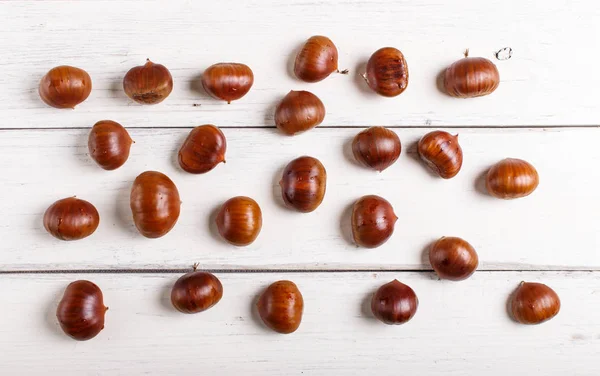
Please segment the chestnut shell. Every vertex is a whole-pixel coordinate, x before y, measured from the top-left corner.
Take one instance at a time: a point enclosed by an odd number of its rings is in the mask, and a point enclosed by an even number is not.
[[[454,136],[447,132],[441,131],[434,131],[428,133],[419,140],[418,145],[418,152],[420,157],[427,165],[431,169],[444,179],[449,179],[457,175],[462,166],[463,160],[463,153],[458,141],[458,134]]]
[[[461,98],[469,98],[482,96],[490,94],[498,88],[500,80],[499,73],[496,66],[490,60],[480,57],[466,57],[455,62],[447,68],[444,77],[444,85],[447,93],[451,96]]]
[[[205,91],[214,98],[224,100],[228,103],[241,98],[247,94],[253,85],[254,79],[252,70],[246,65],[238,63],[218,63],[211,66],[205,70],[202,76],[202,84]]]
[[[89,135],[88,142],[88,147],[90,155],[99,166],[106,170],[113,170],[119,168],[127,161],[133,141],[125,128],[119,123],[109,120],[103,120],[94,124]]]
[[[284,280],[275,282],[268,287],[262,294],[257,303],[257,308],[260,316],[266,326],[279,333],[286,334],[293,333],[299,328],[302,317],[304,305],[303,297],[297,286],[291,281]]]
[[[92,83],[91,78],[85,70],[78,68],[64,65],[55,67],[45,74],[41,80],[39,86],[39,94],[41,98],[47,105],[61,109],[68,108],[73,109],[79,104],[86,100],[90,94],[92,89]]]
[[[46,230],[57,239],[69,241],[82,239],[94,233],[99,224],[100,218],[97,210],[90,202],[73,197],[69,197],[57,201],[50,206],[46,211],[43,218],[43,223]]]
[[[182,169],[190,173],[201,174],[210,171],[220,163],[225,163],[225,155],[227,147],[226,138],[220,129],[213,125],[203,125],[195,128],[190,132],[179,151],[178,156],[179,163]]]
[[[357,245],[368,248],[374,248],[383,244],[392,236],[397,218],[390,203],[382,197],[374,195],[368,195],[362,197],[354,204],[351,218],[353,238]]]
[[[338,70],[338,52],[336,47],[330,39],[324,36],[317,35],[309,38],[303,46],[296,57],[294,67],[295,76],[304,81],[312,83],[320,81],[326,78],[332,73]]]
[[[352,145],[353,154],[356,160],[364,166],[371,168],[380,172],[392,165],[399,158],[401,151],[401,144],[398,135],[393,131],[380,126],[374,126],[362,131],[355,136]]]
[[[532,325],[542,323],[551,319],[559,313],[561,305],[560,299],[554,290],[544,284],[529,282],[522,282],[512,295],[510,307],[514,319],[520,323]]]
[[[274,117],[277,128],[284,133],[288,135],[294,135],[311,129],[322,123],[325,117],[326,111],[324,105],[318,97],[310,92],[306,91],[290,91],[282,100],[276,108]]]
[[[248,197],[242,196],[237,196],[226,201],[222,206],[216,218],[216,222],[219,233],[225,240],[234,245],[239,246],[246,246],[252,243],[258,236],[262,227],[262,213],[260,207],[257,202]]]
[[[293,160],[285,167],[282,178],[279,183],[281,187],[283,200],[286,205],[298,211],[306,213],[314,211],[322,202],[325,196],[327,175],[325,168],[319,160],[315,158],[307,156],[303,156]]]
[[[416,313],[418,306],[418,299],[411,287],[402,283],[397,280],[393,280],[379,288],[373,295],[371,303],[371,309],[374,316],[385,324],[392,325],[398,325],[403,324],[410,320]]]
[[[539,183],[539,176],[536,169],[529,163],[520,159],[510,158],[506,158],[497,163],[489,169],[486,178],[486,187],[488,191],[492,196],[503,199],[514,199],[528,196],[536,189]]]
[[[158,104],[167,98],[173,90],[173,79],[168,69],[164,66],[160,64],[155,64],[148,59],[144,65],[131,68],[126,74],[123,80],[123,87],[126,94],[134,101],[141,104]]]
[[[56,316],[63,331],[72,338],[80,341],[84,341],[93,338],[104,328],[105,318],[105,312],[109,309],[104,306],[102,292],[98,286],[91,282],[86,280],[79,280],[69,284],[66,289],[62,298],[57,308]]]
[[[376,51],[370,58],[367,63],[366,72],[364,76],[367,83],[372,90],[383,96],[390,97],[394,97],[399,95],[405,91],[408,85],[409,75],[407,63],[402,52],[395,48],[391,47],[385,47]]]
[[[440,278],[456,281],[464,280],[472,275],[478,267],[478,256],[474,248],[466,241],[457,237],[442,237],[431,246],[429,253],[429,259],[432,266],[435,271]]]
[[[174,307],[181,312],[190,314],[204,311],[214,306],[221,300],[223,293],[223,287],[218,278],[209,272],[197,271],[193,271],[182,276],[176,281],[171,291],[171,301]]]

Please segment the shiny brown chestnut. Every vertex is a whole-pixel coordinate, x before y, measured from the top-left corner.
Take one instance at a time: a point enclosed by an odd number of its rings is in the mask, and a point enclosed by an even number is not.
[[[180,149],[178,155],[178,160],[182,169],[190,173],[201,174],[210,171],[220,163],[225,163],[225,156],[227,145],[226,138],[220,129],[213,125],[203,125],[195,128],[191,131]]]
[[[442,131],[435,131],[428,133],[419,140],[418,145],[418,152],[421,159],[434,171],[441,177],[445,179],[449,179],[457,175],[462,166],[463,158],[462,150],[458,142],[458,135],[451,135],[450,133]]]
[[[533,192],[537,187],[539,183],[539,177],[535,168],[530,164],[524,160],[511,158],[507,158],[502,160],[490,168],[486,177],[486,186],[488,191],[492,196],[503,199],[513,199],[527,196]]]
[[[68,108],[73,109],[79,104],[86,100],[90,94],[92,89],[92,83],[91,78],[87,72],[79,68],[68,66],[57,66],[44,75],[39,84],[39,94],[42,100],[48,105],[59,109]]]
[[[402,283],[395,279],[379,288],[372,297],[371,308],[373,315],[379,320],[388,325],[399,325],[408,322],[416,313],[418,306],[418,299],[412,288]]]
[[[253,72],[247,65],[236,63],[219,63],[211,66],[205,70],[202,76],[202,85],[206,92],[214,98],[230,102],[241,98],[247,94],[253,85],[254,79]]]
[[[146,171],[139,175],[135,180],[132,187],[130,198],[130,205],[135,225],[142,235],[149,238],[158,238],[163,236],[169,232],[177,222],[180,212],[181,201],[177,188],[171,179],[162,173],[154,171]]]
[[[326,113],[324,105],[317,96],[307,91],[290,91],[283,99],[276,108],[275,113],[275,122],[278,129],[288,135],[294,135],[311,129],[322,123]]]
[[[268,287],[260,297],[257,303],[257,308],[260,316],[267,327],[279,333],[286,334],[292,333],[296,331],[300,325],[302,317],[304,305],[302,294],[294,283],[290,281],[283,280],[275,282]]]
[[[392,165],[399,158],[401,151],[401,145],[400,140],[397,134],[391,130],[380,126],[374,126],[362,131],[355,136],[352,145],[352,149],[355,159],[364,166],[371,168],[380,172]]]
[[[469,98],[483,96],[490,94],[498,88],[500,80],[498,69],[490,60],[480,57],[468,57],[468,49],[464,58],[455,62],[446,69],[444,77],[444,86],[447,93],[451,96],[461,98]]]
[[[99,224],[100,218],[97,210],[90,202],[73,197],[69,197],[57,201],[50,206],[46,211],[43,218],[43,223],[46,230],[57,239],[69,241],[82,239],[94,233]]]
[[[395,97],[405,91],[408,85],[409,75],[407,63],[402,52],[395,48],[390,47],[386,47],[378,50],[371,56],[367,63],[366,72],[363,76],[370,88],[377,93],[383,96],[390,97]]]
[[[194,266],[194,271],[183,275],[174,284],[171,291],[171,301],[173,306],[180,312],[190,314],[204,311],[214,306],[221,300],[223,293],[223,286],[217,277],[208,272],[196,271]]]
[[[558,296],[555,291],[546,285],[540,283],[522,282],[512,295],[510,307],[514,319],[523,324],[539,324],[549,320],[556,316],[559,312],[561,304]]]
[[[249,197],[241,196],[237,196],[226,201],[222,206],[216,218],[216,222],[219,233],[225,240],[234,245],[239,246],[246,246],[252,243],[258,236],[262,227],[262,213],[258,203]]]
[[[367,195],[359,199],[353,206],[351,222],[352,224],[352,231],[354,240],[357,245],[368,248],[374,248],[383,244],[392,236],[397,218],[390,203],[382,197],[374,195]]]
[[[326,78],[332,73],[338,71],[338,52],[336,47],[330,39],[324,36],[311,36],[305,43],[295,59],[294,72],[296,76],[302,81],[314,83],[322,80]]]
[[[122,166],[128,159],[131,145],[133,141],[125,128],[120,124],[116,122],[108,120],[103,120],[94,124],[88,138],[88,147],[90,155],[99,166],[106,170],[113,170]]]
[[[137,66],[129,70],[126,74],[123,81],[123,88],[128,97],[140,104],[156,104],[161,102],[167,98],[172,91],[173,87],[173,79],[168,69],[164,66],[160,64],[155,64],[148,59],[144,66]]]
[[[282,178],[279,183],[282,190],[282,196],[285,204],[289,207],[301,212],[307,213],[313,211],[322,203],[326,190],[326,184],[327,174],[325,169],[321,162],[315,158],[307,156],[303,156],[293,160],[285,167]]]
[[[66,289],[57,309],[56,315],[60,325],[65,334],[76,340],[83,341],[94,338],[104,328],[105,318],[105,314],[108,308],[104,306],[102,290],[95,284],[86,280],[79,280],[69,284]]]
[[[457,237],[442,237],[431,246],[429,253],[429,259],[432,266],[435,271],[440,278],[455,281],[463,280],[469,277],[474,273],[478,266],[478,256],[474,248],[466,241]]]

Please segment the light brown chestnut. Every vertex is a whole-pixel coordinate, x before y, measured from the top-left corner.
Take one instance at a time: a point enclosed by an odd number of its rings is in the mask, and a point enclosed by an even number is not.
[[[278,129],[288,135],[294,135],[311,129],[322,123],[326,113],[324,105],[317,96],[307,91],[290,91],[277,106],[275,113],[275,122]]]
[[[119,123],[109,120],[103,120],[94,124],[88,138],[88,147],[90,155],[99,166],[106,170],[113,170],[122,166],[128,159],[132,142],[133,142],[127,130]]]
[[[371,56],[367,63],[366,72],[363,76],[370,88],[377,93],[383,96],[390,97],[394,97],[404,92],[408,86],[409,76],[407,63],[402,52],[395,48],[390,47],[386,47],[378,50]]]
[[[295,59],[294,72],[297,77],[301,80],[312,83],[320,81],[326,78],[333,72],[338,72],[338,52],[336,47],[330,39],[324,36],[311,36],[305,43]]]
[[[498,88],[500,80],[498,69],[490,60],[480,57],[468,57],[468,49],[464,58],[455,62],[447,68],[444,77],[444,84],[446,92],[451,96],[461,98],[469,98],[483,96],[490,94]]]
[[[511,158],[507,158],[502,160],[490,168],[486,177],[486,186],[488,191],[492,196],[503,199],[513,199],[527,196],[533,192],[537,187],[539,183],[539,177],[535,168],[530,164],[524,160]]]
[[[442,237],[431,246],[429,253],[429,259],[432,266],[435,271],[440,278],[449,280],[458,281],[463,280],[469,277],[474,273],[478,266],[478,256],[474,248],[466,241],[457,237]]]
[[[216,222],[219,233],[225,240],[234,245],[239,246],[246,246],[252,243],[258,236],[262,227],[262,213],[260,208],[256,201],[248,197],[242,196],[237,196],[226,201],[222,206],[216,218]]]
[[[130,205],[132,212],[135,225],[141,234],[149,238],[158,238],[163,236],[169,232],[177,222],[180,212],[181,201],[177,188],[171,179],[162,173],[154,171],[146,171],[138,176],[135,180],[132,187],[130,198]]]
[[[191,131],[179,151],[178,156],[179,163],[182,169],[190,173],[201,174],[210,171],[220,163],[225,163],[225,156],[227,145],[226,138],[220,129],[213,125],[203,125],[195,128]]]
[[[356,244],[363,247],[370,248],[374,248],[383,244],[392,236],[397,218],[390,203],[383,198],[375,195],[367,195],[358,200],[353,207],[351,220],[353,237]]]
[[[105,318],[105,314],[108,308],[104,306],[102,290],[95,284],[86,280],[79,280],[69,284],[66,289],[57,309],[56,315],[60,325],[65,334],[76,340],[83,341],[94,338],[104,328]]]
[[[561,304],[558,296],[555,291],[546,285],[540,283],[522,282],[512,295],[510,307],[514,319],[523,324],[539,324],[549,320],[556,316],[559,312]]]
[[[266,326],[279,333],[286,334],[295,332],[299,328],[301,321],[303,312],[304,304],[302,295],[297,286],[292,281],[282,280],[273,283],[265,290],[258,300],[257,307],[260,316]]]
[[[141,104],[156,104],[161,102],[169,96],[173,88],[173,79],[168,69],[164,66],[160,64],[155,64],[148,59],[144,66],[137,66],[129,70],[126,74],[123,81],[123,87],[126,94],[134,101]]]
[[[42,100],[48,105],[53,107],[62,109],[66,108],[73,109],[79,104],[86,100],[90,94],[92,89],[92,83],[91,78],[87,72],[79,68],[68,66],[58,66],[50,70],[41,80],[39,86],[39,94]]]
[[[458,135],[451,135],[450,133],[442,131],[433,131],[422,137],[418,143],[418,152],[421,159],[434,171],[441,177],[445,179],[449,179],[457,175],[462,166],[463,158],[462,150],[458,142]]]
[[[399,158],[401,151],[401,145],[400,140],[396,133],[390,130],[380,126],[374,126],[362,131],[355,136],[352,145],[352,149],[355,159],[364,166],[371,168],[380,172],[392,165]]]
[[[247,94],[253,85],[254,78],[252,70],[246,65],[237,63],[219,63],[211,66],[205,70],[202,76],[202,85],[206,92],[214,98],[230,102],[241,98]]]
[[[307,213],[313,211],[322,203],[326,190],[326,184],[327,174],[325,169],[321,162],[315,158],[307,156],[303,156],[293,160],[285,167],[282,178],[279,184],[282,190],[282,196],[285,204],[289,207],[301,212]]]
[[[394,280],[380,287],[372,297],[371,308],[373,315],[382,322],[389,325],[398,325],[403,324],[412,319],[416,312],[418,307],[418,299],[411,287],[402,283],[397,280]]]
[[[223,286],[217,277],[208,272],[196,271],[194,266],[194,271],[183,275],[176,281],[171,291],[171,301],[174,307],[180,312],[190,314],[204,311],[214,306],[221,300],[223,293]]]
[[[58,239],[68,241],[82,239],[94,233],[99,224],[100,218],[97,210],[90,202],[73,197],[69,197],[57,201],[50,206],[46,211],[43,218],[43,223],[46,230],[52,235]]]

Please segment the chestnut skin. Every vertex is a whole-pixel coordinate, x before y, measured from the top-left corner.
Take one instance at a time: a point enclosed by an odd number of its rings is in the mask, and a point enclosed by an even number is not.
[[[246,246],[252,243],[258,236],[262,227],[262,213],[260,207],[253,199],[243,196],[237,196],[226,201],[222,206],[216,218],[216,222],[219,233],[225,240],[234,245],[239,246]]]
[[[152,171],[146,171],[138,176],[135,180],[132,187],[130,198],[130,206],[132,211],[134,222],[137,228],[142,235],[148,238],[158,238],[163,236],[169,232],[175,225],[180,214],[180,209],[181,201],[177,188],[170,178],[160,172]]]
[[[478,256],[474,248],[466,241],[457,237],[442,237],[431,246],[429,253],[429,259],[432,266],[435,271],[440,278],[455,281],[463,280],[469,277],[474,273],[478,266]]]
[[[533,325],[542,323],[551,319],[559,313],[561,304],[558,296],[554,290],[544,284],[528,282],[522,282],[512,295],[511,300],[511,312],[515,320],[523,324]]]
[[[367,195],[359,199],[353,206],[351,222],[352,224],[352,231],[354,240],[357,245],[368,248],[374,248],[383,244],[392,236],[397,218],[390,203],[382,197],[374,195]]]
[[[444,179],[449,179],[457,175],[462,166],[463,160],[463,156],[462,149],[458,142],[458,135],[451,135],[450,133],[442,131],[434,131],[428,133],[419,140],[418,145],[418,152],[420,157],[426,164],[426,165]]]
[[[174,307],[180,312],[190,314],[204,311],[214,306],[221,300],[223,293],[223,286],[217,277],[208,272],[198,271],[195,270],[182,276],[177,280],[172,288],[171,295],[171,301]]]
[[[202,84],[205,91],[214,98],[223,100],[229,102],[240,99],[247,94],[253,85],[254,79],[252,70],[246,65],[238,63],[219,63],[211,66],[205,70],[202,76]]]
[[[402,283],[395,279],[395,280],[381,286],[373,295],[371,303],[371,309],[374,316],[379,320],[388,325],[399,325],[408,322],[416,313],[418,306],[418,299],[411,287]]]
[[[123,87],[126,94],[134,101],[141,104],[158,104],[167,98],[170,94],[173,88],[173,79],[168,69],[164,66],[160,64],[155,64],[148,59],[144,66],[137,66],[129,70],[126,74],[123,81]]]
[[[284,133],[288,135],[293,135],[307,131],[315,127],[323,122],[326,112],[324,105],[317,96],[307,91],[290,91],[282,100],[276,108],[274,117],[277,128]]]
[[[205,173],[210,171],[220,163],[225,163],[225,155],[227,147],[226,138],[220,129],[213,125],[202,125],[193,129],[189,134],[178,153],[178,160],[182,169],[190,173],[199,174]]]
[[[366,72],[363,76],[371,89],[380,95],[388,97],[394,97],[399,95],[405,91],[408,85],[409,74],[406,60],[402,52],[395,48],[391,47],[386,47],[378,50],[371,56],[367,63]]]
[[[401,145],[400,140],[397,134],[391,130],[380,126],[374,126],[362,131],[356,135],[353,141],[352,146],[353,155],[358,162],[364,166],[380,172],[392,165],[399,158],[401,151]]]
[[[449,96],[460,98],[470,98],[488,95],[495,91],[499,85],[500,79],[497,67],[488,59],[480,57],[468,57],[468,49],[464,58],[455,62],[446,69],[444,77],[444,87]]]
[[[293,333],[299,328],[302,317],[304,304],[302,295],[298,288],[292,281],[282,280],[273,283],[265,290],[258,300],[257,307],[260,316],[267,327],[279,333],[286,334]]]
[[[57,309],[56,315],[60,325],[65,334],[76,340],[83,341],[93,338],[104,328],[105,318],[105,314],[108,308],[104,306],[102,290],[95,284],[86,280],[79,280],[69,284],[66,289]]]
[[[47,73],[42,78],[39,85],[39,94],[44,103],[55,108],[64,109],[73,109],[79,104],[86,100],[90,94],[92,89],[92,83],[91,78],[87,72],[79,68],[64,65],[53,68]]]
[[[46,211],[43,218],[43,223],[46,230],[48,232],[57,239],[68,241],[82,239],[94,233],[99,224],[100,218],[97,210],[90,202],[73,197],[69,197],[57,201],[50,206]]]
[[[303,156],[293,160],[285,167],[282,178],[279,183],[282,190],[282,195],[285,205],[300,212],[308,213],[315,210],[322,202],[325,195],[327,174],[325,169],[321,162],[315,158],[307,156]]]
[[[324,36],[317,35],[309,38],[305,43],[295,59],[294,70],[296,77],[303,81],[312,83],[321,81],[326,78],[332,73],[338,71],[338,52],[336,47],[330,39]]]
[[[536,189],[539,183],[539,177],[536,169],[529,163],[521,159],[507,158],[502,160],[490,168],[486,177],[486,187],[491,196],[503,199],[514,199],[528,196]]]
[[[131,145],[133,141],[125,128],[119,123],[109,120],[103,120],[98,122],[93,126],[88,139],[88,147],[90,155],[99,166],[106,170],[114,170],[122,166],[128,159]]]

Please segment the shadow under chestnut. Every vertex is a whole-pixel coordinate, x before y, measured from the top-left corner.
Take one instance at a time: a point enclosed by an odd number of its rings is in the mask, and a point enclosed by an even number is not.
[[[353,150],[353,146],[354,136],[350,137],[344,141],[343,146],[343,154],[346,160],[352,164],[359,167],[363,168],[365,166],[363,166],[358,162],[354,156]]]
[[[52,333],[66,341],[74,341],[64,333],[61,328],[57,318],[57,311],[58,305],[64,293],[64,288],[59,288],[51,297],[47,305],[46,315],[46,319],[47,327]]]
[[[133,221],[133,217],[130,206],[130,200],[131,188],[136,177],[132,177],[131,179],[120,183],[119,189],[116,189],[115,206],[115,218],[117,227],[131,234],[138,235],[137,230]]]
[[[474,190],[481,195],[489,197],[491,197],[488,192],[486,186],[486,180],[489,167],[478,174],[474,182]]]
[[[355,246],[358,250],[359,246],[355,244],[354,239],[352,232],[352,214],[354,203],[355,202],[351,202],[345,207],[341,214],[340,221],[340,232],[342,237],[347,244]]]
[[[433,245],[437,240],[432,240],[422,249],[421,254],[421,262],[424,267],[424,272],[419,274],[428,279],[433,280],[440,280],[436,272],[432,269],[431,264],[429,258],[429,254],[430,250]]]
[[[206,223],[206,225],[208,229],[212,239],[219,242],[223,242],[224,240],[220,235],[216,221],[219,212],[221,207],[224,202],[219,205],[214,207],[213,208],[208,217],[208,223]]]
[[[282,189],[279,183],[281,181],[286,165],[279,168],[273,177],[272,184],[272,191],[273,199],[277,204],[280,208],[288,210],[283,199],[282,193]]]

